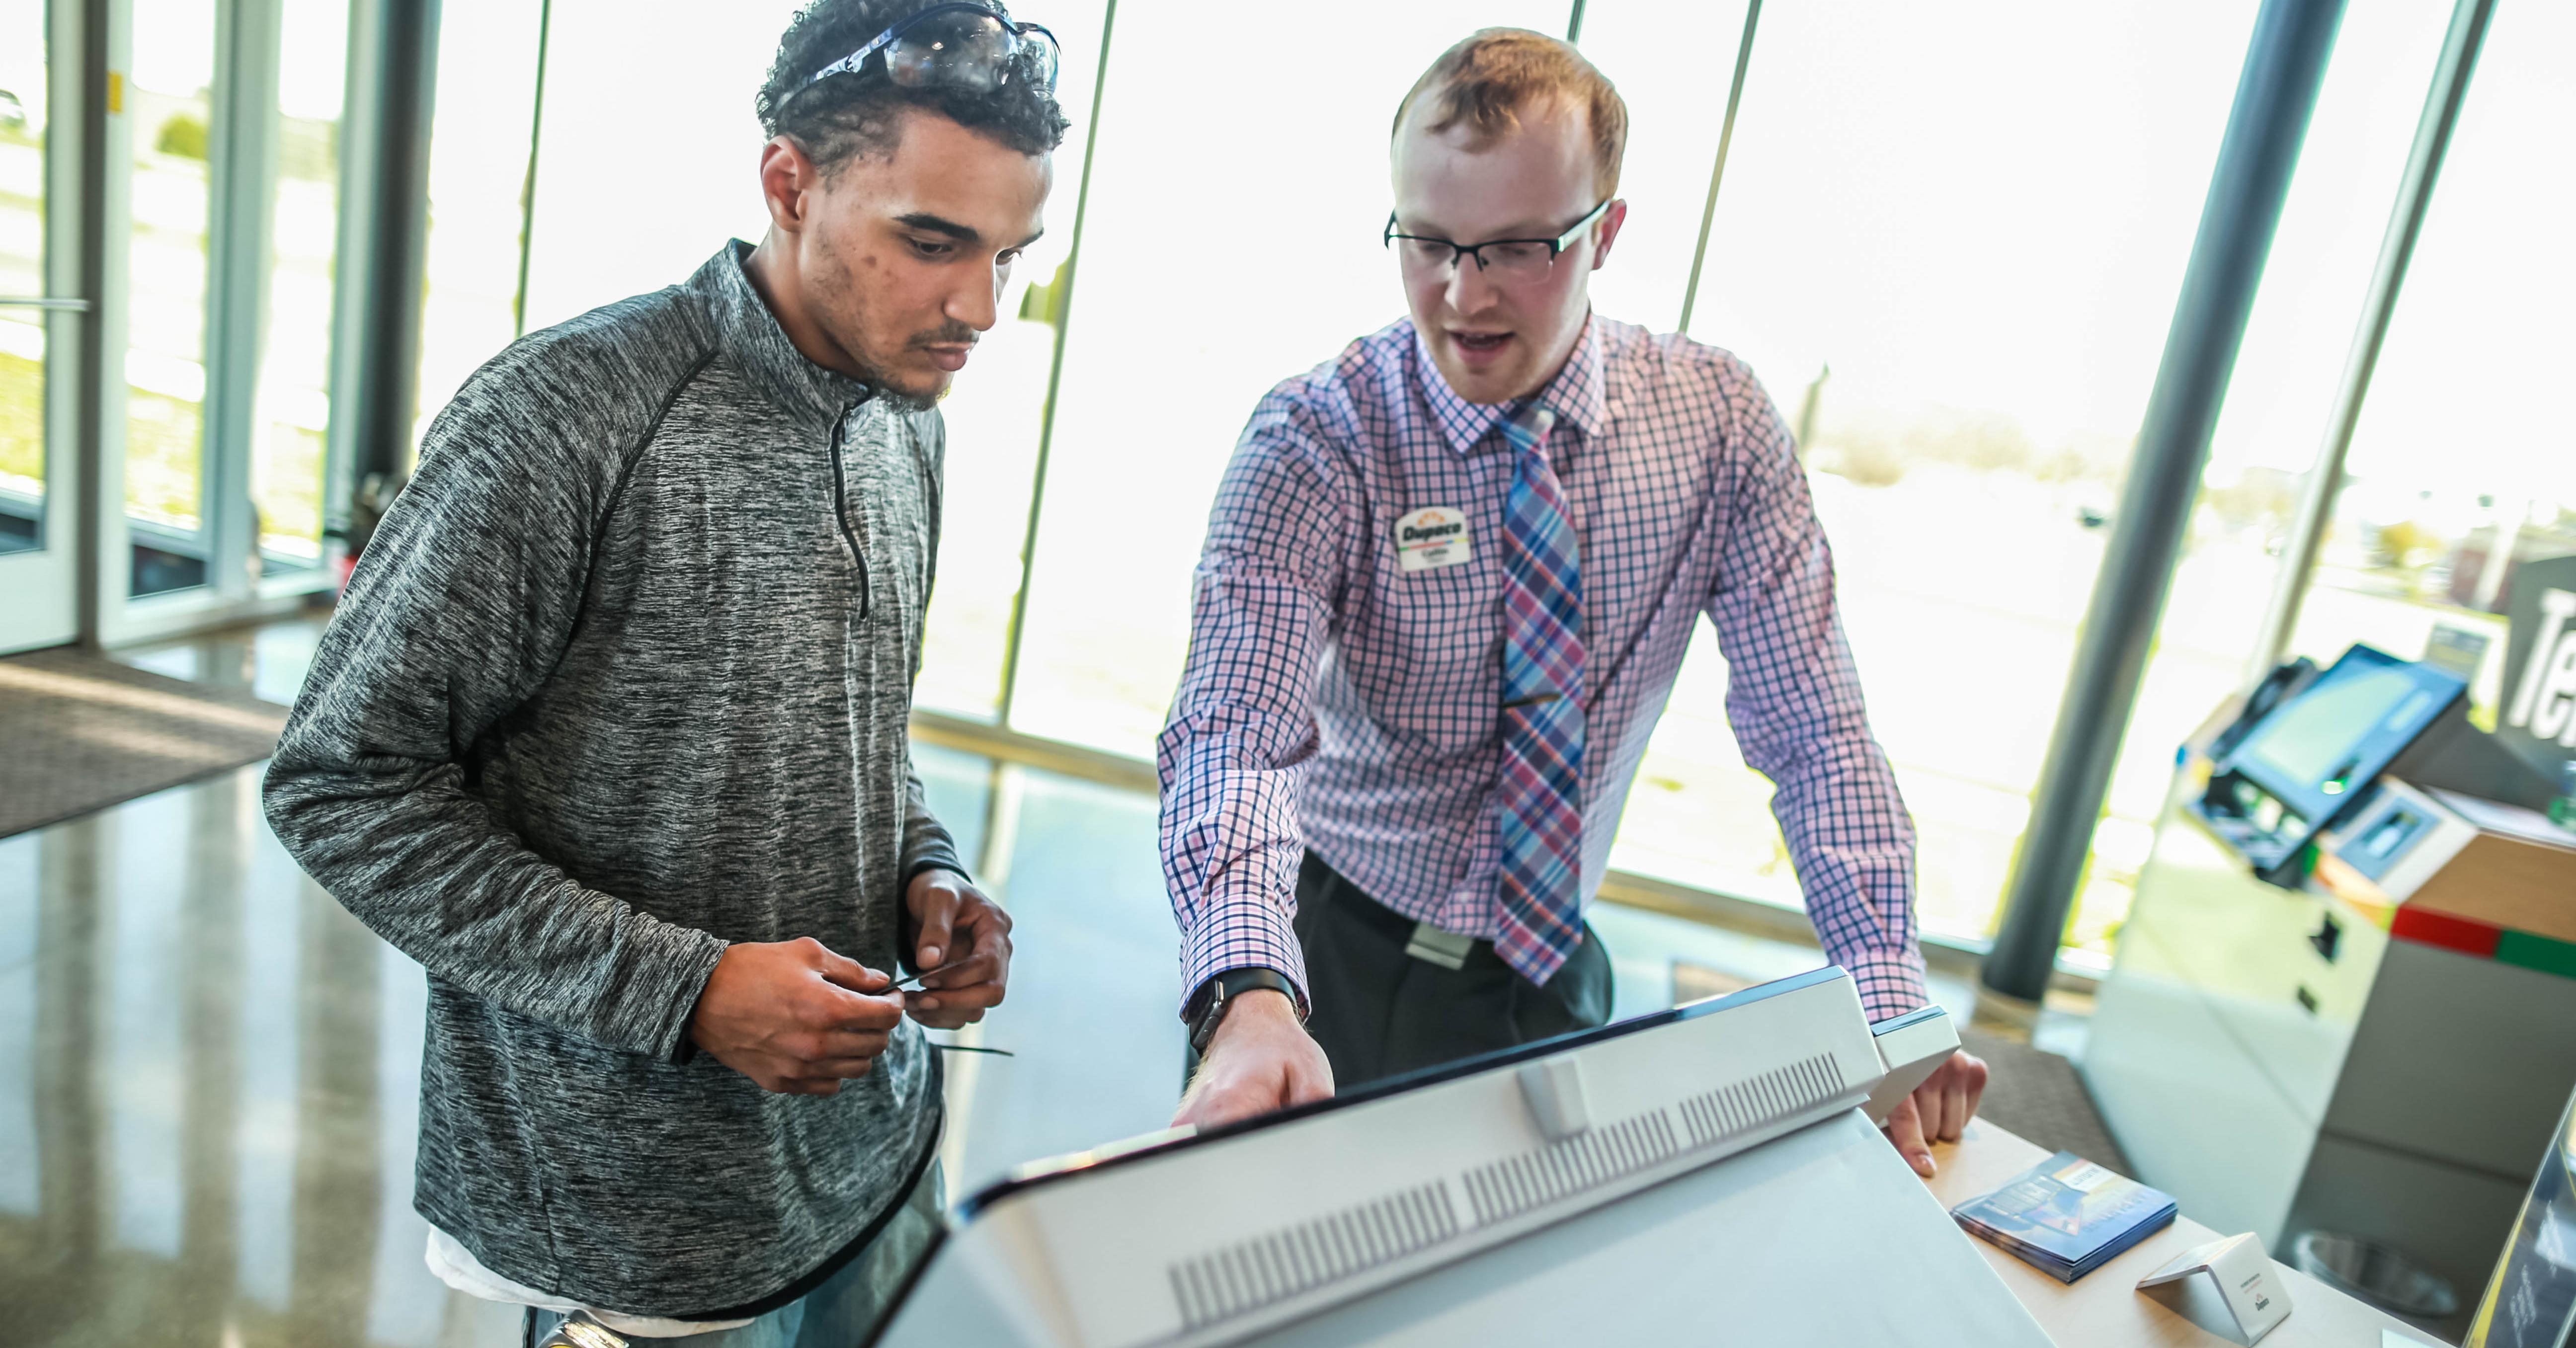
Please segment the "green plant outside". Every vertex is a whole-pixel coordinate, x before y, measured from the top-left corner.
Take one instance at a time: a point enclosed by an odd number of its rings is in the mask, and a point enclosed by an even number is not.
[[[164,122],[156,135],[155,148],[161,154],[204,161],[208,156],[209,130],[205,121],[190,114],[180,112]]]
[[[263,445],[253,473],[263,544],[299,539],[308,549],[320,538],[322,530],[320,491],[326,436],[303,427],[275,423]],[[288,548],[281,551],[300,552],[305,548]]]
[[[42,363],[11,354],[0,354],[0,474],[42,480],[45,472],[44,395]]]
[[[129,387],[127,404],[125,474],[127,507],[141,516],[182,527],[194,527],[199,519],[200,497],[199,454],[203,409],[197,404]]]

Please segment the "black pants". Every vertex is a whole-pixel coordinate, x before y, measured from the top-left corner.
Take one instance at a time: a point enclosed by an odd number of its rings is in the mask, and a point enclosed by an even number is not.
[[[1338,1089],[1609,1022],[1614,978],[1608,954],[1587,923],[1577,950],[1544,986],[1534,985],[1504,963],[1488,941],[1477,941],[1458,970],[1406,954],[1415,923],[1382,906],[1310,852],[1300,871],[1295,931],[1303,948],[1312,1010],[1307,1028],[1327,1053]]]

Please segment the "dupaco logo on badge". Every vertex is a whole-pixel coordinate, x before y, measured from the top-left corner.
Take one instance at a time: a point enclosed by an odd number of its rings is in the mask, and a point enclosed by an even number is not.
[[[1456,565],[1471,560],[1470,530],[1464,513],[1452,507],[1431,507],[1416,510],[1397,519],[1394,532],[1395,553],[1402,571],[1414,572]]]
[[[2513,575],[2500,738],[2557,781],[2560,765],[2576,755],[2576,556],[2521,564]]]

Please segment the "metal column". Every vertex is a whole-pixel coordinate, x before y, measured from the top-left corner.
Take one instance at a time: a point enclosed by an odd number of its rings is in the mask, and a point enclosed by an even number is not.
[[[2186,528],[2216,423],[2339,25],[2343,0],[2265,0],[2256,23],[2129,475],[2117,524],[2096,582],[2033,805],[2031,823],[2008,884],[2002,926],[1981,973],[1986,988],[2033,1002],[2046,990]]]
[[[2250,688],[2283,659],[2293,639],[2307,589],[2341,488],[2348,452],[2405,277],[2492,18],[2495,0],[2458,0],[2418,125],[2338,390],[2329,427],[2305,484],[2260,637],[2252,653],[2246,683]]]
[[[351,378],[337,393],[347,411],[349,480],[362,484],[370,474],[398,475],[407,467],[415,418],[428,218],[427,183],[441,9],[440,0],[380,0],[368,8],[365,80],[368,141],[361,181],[350,181],[347,197],[360,211],[365,253],[356,266],[361,282],[347,298],[357,306],[357,320],[341,328],[357,347],[341,370]],[[343,518],[347,501],[331,502],[336,518]]]

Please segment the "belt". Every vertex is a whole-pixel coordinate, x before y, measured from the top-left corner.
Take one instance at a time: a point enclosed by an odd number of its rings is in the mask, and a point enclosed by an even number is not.
[[[1354,918],[1391,940],[1404,940],[1407,955],[1453,971],[1462,969],[1471,958],[1495,959],[1492,940],[1448,931],[1431,922],[1409,919],[1374,899],[1343,878],[1341,888],[1352,901],[1344,905]]]

